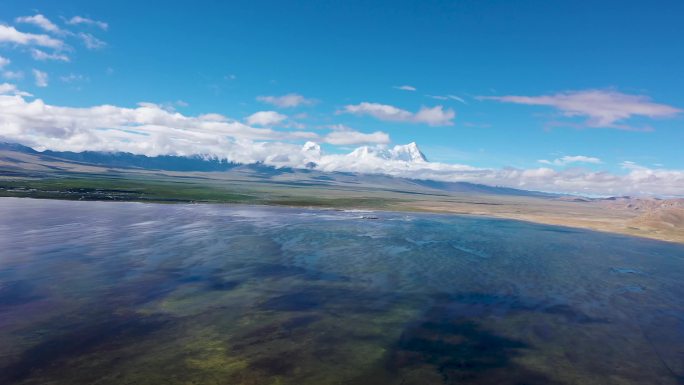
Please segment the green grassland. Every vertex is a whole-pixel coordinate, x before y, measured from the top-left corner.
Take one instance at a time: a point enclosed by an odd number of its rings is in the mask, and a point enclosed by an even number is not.
[[[513,195],[505,192],[449,191],[431,188],[399,179],[377,181],[363,178],[356,179],[337,175],[323,178],[318,174],[308,174],[304,172],[282,173],[276,176],[251,171],[243,172],[167,172],[147,170],[121,170],[98,167],[67,169],[62,164],[31,170],[12,165],[0,169],[0,197],[19,197],[45,199],[152,202],[157,203],[214,203],[247,204],[340,209],[358,209],[479,215],[590,229],[684,243],[684,233],[678,225],[667,222],[638,222],[641,212],[630,209],[628,205],[612,206],[609,201],[565,200],[546,197]]]
[[[0,179],[0,197],[24,197],[42,199],[129,201],[167,203],[231,203],[342,208],[369,208],[386,209],[405,199],[377,196],[369,191],[353,191],[322,186],[273,185],[266,183],[257,184],[247,181],[231,181],[209,180],[198,178],[176,178],[164,176],[127,175],[122,174],[73,174],[60,177]]]

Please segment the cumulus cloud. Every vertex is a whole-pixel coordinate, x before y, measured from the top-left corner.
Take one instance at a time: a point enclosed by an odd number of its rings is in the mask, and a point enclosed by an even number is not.
[[[19,45],[33,45],[51,48],[60,49],[64,47],[64,43],[63,41],[44,34],[37,34],[20,32],[15,27],[0,24],[0,43],[9,43]]]
[[[279,113],[275,111],[259,111],[245,118],[246,122],[251,125],[266,126],[270,126],[275,125],[281,123],[287,119],[287,116]]]
[[[463,181],[543,191],[606,195],[641,194],[684,196],[684,170],[652,169],[629,162],[623,163],[624,173],[620,174],[576,168],[556,170],[546,167],[527,169],[510,168],[494,169],[426,161],[414,144],[392,148],[363,146],[347,154],[322,154],[316,143],[309,143],[305,149],[288,141],[317,140],[317,134],[302,131],[288,132],[250,126],[218,114],[187,116],[150,103],[142,103],[134,108],[103,105],[85,108],[64,107],[46,104],[40,98],[28,102],[13,85],[0,85],[0,141],[16,142],[41,150],[50,149],[60,151],[121,151],[151,156],[162,155],[196,155],[243,163],[262,162],[272,166],[309,167],[313,163],[320,171],[343,171],[384,174],[408,178],[447,181]]]
[[[95,20],[90,18],[78,16],[75,16],[65,22],[70,25],[86,25],[95,26],[105,31],[109,28],[108,23],[101,21]]]
[[[553,160],[540,160],[537,162],[545,164],[559,166],[564,166],[569,164],[578,163],[600,164],[602,163],[601,159],[595,157],[591,157],[579,155],[575,156],[564,156],[560,158],[557,158]]]
[[[568,91],[551,95],[533,96],[520,96],[516,95],[479,97],[480,100],[492,100],[509,103],[532,105],[548,106],[558,109],[565,117],[581,117],[586,118],[585,125],[589,127],[597,127],[627,129],[634,129],[629,126],[619,123],[636,116],[641,116],[651,118],[663,118],[672,117],[682,112],[682,110],[668,105],[655,103],[647,96],[626,94],[610,90],[585,90],[583,91]]]
[[[446,126],[453,125],[453,121],[455,114],[454,109],[444,109],[444,107],[439,105],[431,108],[427,107],[422,107],[418,112],[414,113],[389,105],[364,102],[356,105],[347,105],[339,113],[348,113],[356,115],[368,115],[376,118],[380,120],[401,122],[418,123],[423,123],[432,126]]]
[[[47,73],[36,69],[32,70],[34,76],[35,84],[36,86],[41,87],[47,87],[48,85],[48,79],[49,77]]]
[[[28,96],[32,96],[31,94],[23,91],[20,91],[16,86],[16,85],[8,83],[4,83],[0,84],[0,95],[13,95]]]
[[[261,102],[270,104],[280,108],[288,108],[297,107],[303,105],[311,105],[316,103],[316,100],[306,98],[299,94],[293,93],[280,96],[258,96],[256,99]]]
[[[18,23],[32,24],[42,29],[47,32],[58,34],[64,33],[61,29],[42,14],[35,14],[37,15],[19,17],[14,20]]]
[[[0,56],[0,69],[1,69],[6,66],[10,64],[11,63],[10,59],[6,58],[2,56]]]
[[[31,55],[33,59],[41,61],[52,60],[68,62],[70,61],[69,57],[66,55],[58,53],[48,53],[36,48],[31,48]]]
[[[217,114],[210,114],[193,117],[167,110],[156,104],[142,103],[133,109],[109,105],[103,105],[86,108],[63,107],[47,104],[40,99],[28,101],[20,95],[0,95],[0,141],[17,142],[39,149],[51,149],[61,151],[122,151],[151,156],[166,154],[183,156],[198,155],[218,157],[236,162],[249,163],[263,161],[278,150],[280,154],[297,151],[297,147],[286,143],[276,143],[271,141],[317,139],[317,134],[302,131],[292,132],[277,131],[267,128],[255,128]]]
[[[394,86],[393,88],[400,90],[407,91],[414,91],[418,90],[414,87],[409,85],[403,85],[401,86]]]

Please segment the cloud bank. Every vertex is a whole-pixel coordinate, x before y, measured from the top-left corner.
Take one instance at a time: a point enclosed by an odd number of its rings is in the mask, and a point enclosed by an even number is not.
[[[637,194],[668,195],[684,196],[684,170],[651,169],[632,163],[623,163],[624,175],[576,168],[557,170],[544,167],[528,169],[508,168],[501,169],[481,168],[468,165],[431,162],[425,160],[415,144],[388,148],[389,136],[381,132],[365,134],[345,128],[335,130],[323,138],[312,132],[300,131],[281,131],[270,128],[258,128],[218,114],[187,116],[155,104],[141,103],[133,108],[104,105],[82,108],[65,107],[47,104],[40,99],[27,100],[28,95],[5,83],[0,86],[0,141],[20,143],[39,150],[127,152],[151,156],[163,155],[198,156],[224,159],[232,162],[249,163],[261,162],[278,167],[312,167],[325,171],[342,171],[385,174],[402,177],[446,181],[463,181],[544,191],[608,195]],[[360,147],[347,154],[323,154],[316,143],[308,143],[302,148],[301,140],[320,139],[329,143],[342,145],[369,142],[382,144]],[[595,163],[595,158],[576,156],[560,158],[553,166],[581,161]]]

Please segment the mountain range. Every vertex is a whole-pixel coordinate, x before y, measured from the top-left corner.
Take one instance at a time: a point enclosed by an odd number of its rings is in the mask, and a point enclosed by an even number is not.
[[[408,178],[388,175],[380,169],[376,172],[326,171],[332,161],[339,158],[348,165],[363,165],[363,169],[372,171],[375,166],[389,163],[394,167],[410,167],[430,163],[415,144],[389,148],[361,147],[347,154],[320,156],[320,146],[309,141],[294,155],[308,161],[301,167],[276,166],[264,163],[238,164],[211,157],[193,156],[146,156],[127,153],[38,151],[16,143],[0,143],[0,196],[88,200],[128,200],[152,202],[184,202],[243,203],[325,207],[343,209],[369,209],[421,211],[489,216],[584,228],[684,242],[684,199],[635,198],[625,197],[594,198],[532,191],[473,183]]]
[[[43,160],[55,168],[54,162],[58,162],[83,166],[95,166],[113,169],[150,170],[181,172],[220,172],[232,174],[239,174],[261,179],[286,179],[291,182],[323,184],[340,183],[354,185],[370,185],[388,189],[407,188],[423,188],[448,192],[473,193],[545,197],[556,197],[561,195],[548,193],[466,182],[448,182],[423,179],[414,179],[390,176],[381,172],[373,173],[335,171],[325,171],[325,165],[317,164],[322,160],[320,146],[313,142],[307,142],[301,149],[301,155],[307,158],[306,167],[299,168],[271,166],[260,162],[249,164],[239,164],[212,157],[163,155],[154,157],[120,152],[96,152],[92,151],[76,152],[46,150],[41,152],[20,144],[12,143],[0,143],[0,158],[5,164],[0,163],[0,170],[7,172],[12,168],[22,169],[29,164],[36,164]],[[415,143],[404,145],[398,145],[388,149],[366,146],[360,147],[343,156],[348,163],[365,165],[369,169],[375,164],[389,162],[409,164],[424,163],[428,160]],[[23,162],[10,154],[25,154],[32,157]]]

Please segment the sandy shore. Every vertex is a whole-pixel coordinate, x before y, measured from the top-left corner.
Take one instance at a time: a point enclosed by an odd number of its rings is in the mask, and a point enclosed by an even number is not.
[[[634,209],[634,202],[589,201],[585,202],[577,202],[519,197],[500,197],[472,197],[468,200],[417,201],[401,204],[406,209],[420,211],[489,216],[501,218],[521,220],[544,224],[566,226],[643,237],[672,242],[684,243],[684,208],[677,207]]]

